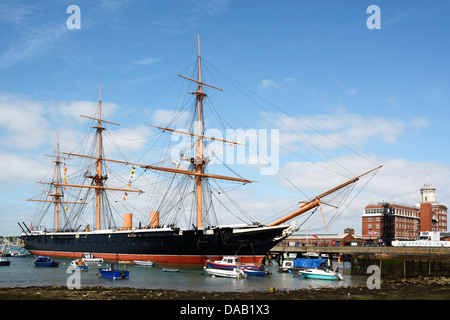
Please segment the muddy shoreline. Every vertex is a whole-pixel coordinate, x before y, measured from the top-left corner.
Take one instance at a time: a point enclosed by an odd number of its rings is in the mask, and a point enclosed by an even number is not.
[[[83,287],[79,289],[69,289],[63,286],[43,287],[26,287],[0,288],[0,300],[45,300],[54,301],[79,300],[83,301],[94,300],[184,300],[209,301],[213,300],[256,301],[266,301],[275,300],[279,301],[300,300],[450,300],[450,278],[438,277],[421,277],[410,279],[405,279],[398,281],[382,281],[380,289],[370,289],[365,285],[359,285],[337,288],[328,288],[304,289],[284,291],[273,289],[265,291],[235,292],[214,292],[165,290],[161,289],[147,289],[100,287]]]

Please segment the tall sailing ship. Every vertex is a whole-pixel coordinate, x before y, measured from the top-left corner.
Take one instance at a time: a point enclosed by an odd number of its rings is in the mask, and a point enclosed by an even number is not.
[[[208,161],[204,153],[204,141],[219,140],[224,143],[237,144],[237,142],[217,139],[212,137],[205,136],[203,105],[206,94],[203,87],[222,90],[209,84],[204,83],[202,79],[202,61],[200,55],[200,44],[196,61],[198,72],[197,79],[179,76],[195,84],[197,90],[191,93],[195,99],[195,132],[183,131],[165,127],[156,127],[165,132],[173,132],[190,137],[193,141],[191,155],[183,160],[189,163],[189,168],[183,168],[178,162],[171,166],[152,165],[107,158],[103,149],[105,125],[118,125],[104,119],[102,112],[101,85],[97,117],[83,116],[94,122],[94,139],[91,155],[60,152],[58,143],[55,158],[55,173],[51,182],[42,182],[49,188],[45,190],[46,199],[29,199],[43,203],[54,212],[54,230],[49,230],[36,224],[29,226],[23,222],[19,224],[23,232],[21,236],[28,251],[35,255],[42,255],[66,257],[80,257],[87,252],[104,259],[119,260],[152,260],[161,263],[192,264],[204,264],[207,259],[219,259],[226,255],[236,255],[244,262],[261,262],[273,247],[298,229],[295,224],[289,224],[288,221],[304,213],[328,204],[322,199],[357,182],[361,176],[378,169],[378,167],[343,183],[317,196],[313,199],[302,203],[291,213],[269,224],[254,223],[234,225],[204,225],[206,220],[204,215],[211,207],[206,201],[210,181],[219,180],[245,184],[254,182],[248,179],[209,173],[206,169]],[[159,172],[184,177],[193,185],[194,202],[191,206],[196,214],[195,224],[190,228],[185,228],[172,224],[159,223],[165,213],[157,210],[149,212],[147,223],[139,223],[139,227],[133,227],[132,213],[123,213],[123,226],[117,227],[111,215],[106,213],[115,204],[107,198],[108,193],[122,193],[125,201],[128,195],[134,193],[140,194],[145,191],[129,187],[136,168],[140,168],[150,172]],[[108,186],[107,162],[132,168],[130,179],[124,188]],[[90,166],[82,171],[83,184],[68,182],[66,162],[73,158],[83,159]],[[81,214],[88,206],[86,201],[88,192],[94,200],[93,208],[95,219],[92,227],[81,218]],[[80,190],[72,199],[68,199],[68,190]],[[189,205],[180,199],[175,205],[182,209]],[[165,194],[161,194],[161,202],[168,201]],[[177,183],[169,183],[170,188]],[[156,184],[150,188],[159,188]],[[69,205],[71,212],[67,213]]]

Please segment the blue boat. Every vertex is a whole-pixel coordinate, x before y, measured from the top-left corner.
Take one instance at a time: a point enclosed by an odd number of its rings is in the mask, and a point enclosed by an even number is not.
[[[114,268],[113,264],[111,264],[110,268],[99,268],[98,271],[101,276],[104,277],[112,279],[128,279],[129,277],[129,271],[127,270],[119,270]]]
[[[0,266],[10,266],[10,260],[8,259],[4,259],[0,254]]]
[[[36,258],[34,262],[35,266],[38,267],[57,267],[59,266],[59,262],[46,256],[35,256]]]
[[[258,269],[259,270],[251,269],[245,269],[245,268],[241,270],[245,271],[243,272],[249,276],[267,276],[271,274],[271,272],[267,269],[262,269],[264,270]]]

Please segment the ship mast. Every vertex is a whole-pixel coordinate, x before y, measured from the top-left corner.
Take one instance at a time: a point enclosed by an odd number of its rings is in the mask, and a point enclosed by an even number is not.
[[[81,115],[82,117],[97,121],[97,125],[92,128],[97,130],[96,131],[97,156],[90,156],[64,152],[62,153],[71,156],[83,157],[89,159],[95,159],[95,175],[85,175],[85,178],[88,178],[92,180],[92,185],[64,184],[65,187],[86,188],[95,189],[96,195],[96,210],[95,214],[96,218],[96,230],[101,230],[101,213],[102,201],[101,203],[102,194],[105,190],[109,190],[129,192],[134,192],[143,193],[143,190],[138,190],[106,187],[104,183],[108,178],[108,176],[103,174],[102,169],[102,165],[104,161],[113,161],[115,160],[104,159],[102,154],[103,148],[103,131],[107,129],[101,125],[103,122],[119,126],[119,124],[102,119],[101,83],[100,85],[98,118]],[[114,162],[129,164],[127,162],[119,161]],[[52,183],[57,186],[62,184],[58,183]]]
[[[196,96],[196,101],[198,116],[198,134],[189,133],[172,130],[178,132],[187,134],[197,137],[196,144],[195,155],[193,161],[195,165],[196,198],[197,210],[197,228],[202,228],[202,223],[203,217],[202,210],[203,212],[202,203],[202,179],[205,177],[209,177],[234,181],[239,181],[247,183],[252,181],[249,180],[215,175],[208,175],[204,174],[203,169],[205,164],[203,150],[203,139],[215,139],[203,136],[203,99],[207,96],[203,91],[203,85],[222,91],[222,89],[213,86],[202,82],[202,76],[200,46],[200,37],[198,33],[198,56],[197,60],[198,66],[198,80],[193,79],[180,75],[178,76],[197,83],[197,91],[190,93]],[[174,172],[191,175],[191,173],[185,172],[181,172],[184,170],[177,170]],[[221,141],[235,144],[239,144],[232,141],[221,140]],[[150,169],[150,166],[146,167]]]
[[[107,176],[103,176],[102,171],[102,133],[105,128],[102,125],[102,111],[101,88],[101,84],[100,82],[99,95],[99,104],[98,119],[98,123],[97,127],[93,127],[97,130],[98,155],[96,162],[96,175],[90,177],[95,183],[98,188],[96,190],[96,227],[98,231],[101,227],[100,219],[101,207],[101,193],[102,189],[100,188],[103,184],[103,181],[107,179]]]
[[[204,160],[203,155],[203,125],[202,120],[203,106],[202,104],[203,98],[207,95],[202,92],[202,78],[201,67],[200,44],[200,39],[198,34],[198,90],[199,91],[192,93],[196,95],[198,110],[199,136],[197,139],[196,152],[195,162],[196,166],[196,173],[201,174],[202,172],[203,164]],[[197,207],[197,228],[202,228],[202,178],[199,174],[196,178],[196,185]]]
[[[64,194],[60,192],[60,186],[63,185],[60,180],[60,169],[61,159],[68,159],[60,156],[59,141],[59,134],[57,140],[57,145],[56,156],[51,156],[57,158],[53,162],[55,163],[56,171],[56,175],[55,179],[56,183],[52,183],[55,185],[55,193],[49,194],[45,189],[44,191],[51,200],[33,199],[27,199],[27,201],[44,202],[50,202],[55,204],[55,231],[59,231],[59,204],[63,202],[63,201],[60,199],[64,197]],[[83,202],[64,201],[64,203],[69,204],[87,204]],[[47,155],[50,156],[52,155]]]
[[[55,189],[55,195],[54,193],[55,200],[59,200],[55,202],[55,228],[57,232],[59,229],[59,202],[60,204],[59,198],[64,196],[63,195],[59,193],[59,186],[56,186]],[[59,151],[59,137],[58,135],[57,150],[57,157],[55,162],[56,164],[56,181],[60,181],[59,175],[61,160],[60,162]]]

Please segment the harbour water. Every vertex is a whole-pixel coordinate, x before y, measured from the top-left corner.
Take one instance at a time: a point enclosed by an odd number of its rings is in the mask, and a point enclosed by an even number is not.
[[[140,266],[128,263],[114,263],[117,269],[126,269],[130,271],[129,279],[115,280],[99,277],[97,269],[101,267],[109,266],[112,261],[106,261],[102,264],[94,263],[89,263],[89,271],[80,273],[79,283],[81,287],[126,287],[150,289],[181,290],[191,290],[209,292],[227,292],[266,291],[272,288],[279,290],[290,290],[306,288],[311,289],[321,287],[336,287],[350,285],[366,284],[367,276],[356,276],[350,274],[351,267],[350,262],[342,262],[338,265],[344,276],[346,280],[338,281],[305,279],[301,276],[288,273],[279,272],[277,263],[265,267],[273,274],[262,277],[249,277],[245,279],[236,279],[213,277],[206,273],[201,266],[178,266],[170,265],[154,267]],[[66,270],[72,259],[56,258],[60,263],[59,268],[34,267],[34,256],[29,255],[24,258],[8,258],[11,262],[10,266],[0,267],[0,287],[59,286],[68,286],[68,279],[74,274]],[[180,272],[164,272],[163,268],[177,268]],[[337,265],[336,260],[333,265]]]

